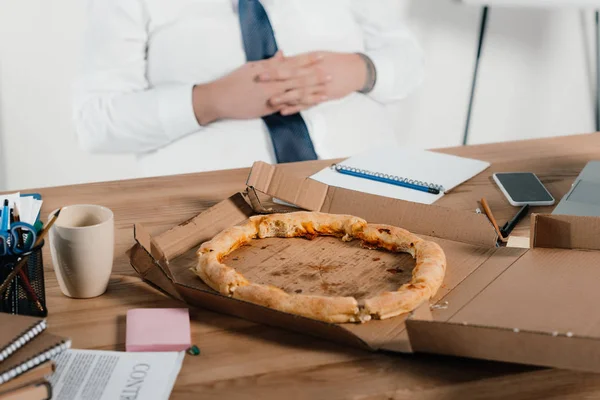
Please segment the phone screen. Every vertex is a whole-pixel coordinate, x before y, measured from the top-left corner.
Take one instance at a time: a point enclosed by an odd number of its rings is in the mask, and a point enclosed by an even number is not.
[[[497,173],[496,177],[506,191],[515,202],[523,203],[536,202],[543,202],[553,201],[553,198],[539,180],[533,173]]]

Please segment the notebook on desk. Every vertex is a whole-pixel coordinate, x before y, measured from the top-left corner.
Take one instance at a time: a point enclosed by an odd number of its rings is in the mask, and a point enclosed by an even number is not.
[[[0,313],[0,357],[0,388],[6,383],[43,363],[70,347],[70,340],[46,332],[46,321],[38,318]]]
[[[439,194],[433,194],[395,185],[343,174],[332,168],[326,168],[310,177],[327,185],[403,200],[426,204],[432,204],[449,191],[483,171],[491,165],[487,162],[428,151],[405,148],[384,148],[369,151],[344,160],[339,164],[348,167],[353,168],[366,172],[377,173],[409,182],[419,182],[428,186],[442,189]]]
[[[33,317],[0,313],[0,345],[0,363],[2,362],[27,343],[46,329],[46,320]]]

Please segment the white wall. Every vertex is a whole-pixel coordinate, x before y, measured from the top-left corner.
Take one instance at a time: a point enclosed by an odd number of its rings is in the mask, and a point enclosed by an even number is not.
[[[135,168],[131,157],[95,156],[89,155],[79,149],[71,122],[71,83],[79,65],[78,58],[84,26],[85,0],[0,0],[0,134],[5,147],[5,154],[0,163],[0,168],[6,170],[5,189],[16,189],[58,185],[91,181],[116,179],[134,176]],[[23,163],[24,156],[36,163]]]
[[[593,45],[593,12],[574,9],[539,9],[491,8],[489,16],[488,31],[482,58],[471,127],[470,143],[478,143],[589,132],[594,130],[594,99],[592,91],[594,80],[589,71],[595,71]],[[462,140],[475,58],[481,9],[474,6],[466,6],[454,1],[434,0],[413,0],[409,16],[427,56],[427,73],[426,82],[416,95],[407,100],[396,115],[397,125],[408,143],[429,147],[458,145]]]
[[[6,174],[6,169],[4,166],[5,161],[6,157],[4,152],[4,148],[2,140],[2,134],[0,129],[0,190],[6,186],[6,179],[5,172]],[[0,107],[1,105],[1,100],[0,102]],[[0,127],[1,125],[1,120],[0,122]]]
[[[83,153],[77,146],[70,118],[70,86],[78,64],[78,55],[84,23],[85,0],[0,0],[0,188],[14,189],[133,177],[136,169],[130,156],[94,156]],[[588,132],[593,131],[593,59],[593,13],[567,9],[495,9],[491,9],[488,36],[484,52],[471,132],[471,143],[477,143]],[[427,55],[427,80],[414,96],[391,109],[400,135],[407,144],[423,147],[457,146],[462,139],[475,53],[480,11],[478,7],[462,5],[452,0],[412,0],[408,8],[409,19]],[[24,148],[27,156],[36,161],[35,167],[21,163]],[[2,171],[6,172],[6,180],[2,180]]]

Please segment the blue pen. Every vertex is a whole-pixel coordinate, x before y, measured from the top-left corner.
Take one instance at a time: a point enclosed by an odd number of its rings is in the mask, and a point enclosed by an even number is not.
[[[9,221],[10,223],[9,214],[9,204],[8,200],[5,200],[3,205],[2,212],[0,219],[0,255],[5,256],[8,252],[11,245],[11,239],[9,229]]]
[[[9,201],[5,199],[4,203],[1,218],[0,228],[0,232],[7,232],[9,229],[9,220],[10,222],[9,216],[10,212],[9,207]]]
[[[424,182],[412,180],[391,175],[368,171],[337,164],[333,166],[336,171],[343,174],[380,182],[395,185],[436,195],[443,191],[443,187],[436,185],[431,185]]]

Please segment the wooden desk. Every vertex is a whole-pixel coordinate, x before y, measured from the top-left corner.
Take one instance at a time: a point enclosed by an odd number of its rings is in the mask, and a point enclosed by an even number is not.
[[[370,398],[376,399],[451,398],[544,398],[600,396],[600,375],[588,374],[437,356],[370,353],[347,348],[317,339],[194,308],[191,312],[193,341],[202,349],[201,357],[187,356],[171,398],[215,399]],[[189,218],[233,193],[243,189],[248,170],[242,169],[162,178],[79,185],[38,190],[44,197],[44,215],[57,207],[75,203],[96,203],[112,208],[116,218],[116,258],[108,292],[99,298],[88,300],[73,300],[62,296],[53,272],[47,247],[45,251],[49,331],[71,337],[75,348],[108,349],[124,350],[126,310],[137,307],[177,307],[182,305],[144,284],[130,267],[126,252],[133,244],[132,226],[134,222],[143,222],[156,233]],[[563,196],[578,173],[589,160],[600,159],[600,134],[446,149],[442,152],[488,160],[494,164],[491,168],[442,199],[438,204],[458,209],[475,210],[479,197],[485,196],[501,224],[516,212],[491,181],[492,171],[531,171],[537,173],[557,200]],[[324,162],[311,162],[286,166],[304,173],[319,170]],[[518,234],[527,235],[527,219],[516,229]]]

